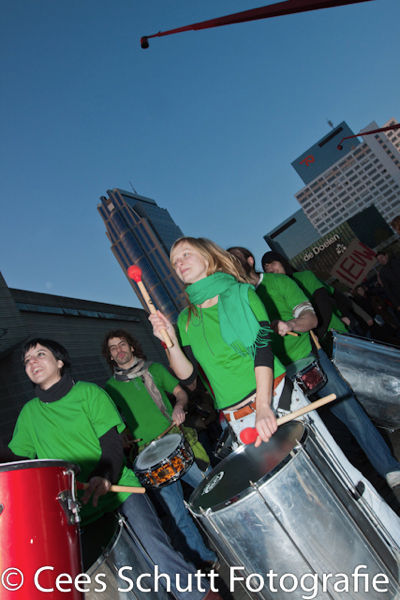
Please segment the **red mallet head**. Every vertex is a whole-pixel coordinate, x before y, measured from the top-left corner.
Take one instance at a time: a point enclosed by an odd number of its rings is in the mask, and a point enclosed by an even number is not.
[[[136,282],[138,283],[142,278],[142,272],[139,266],[135,265],[131,265],[128,269],[127,272],[128,276]]]
[[[250,444],[255,443],[256,440],[258,436],[258,431],[254,428],[249,428],[251,427],[243,429],[240,433],[240,438],[243,444],[249,445]]]

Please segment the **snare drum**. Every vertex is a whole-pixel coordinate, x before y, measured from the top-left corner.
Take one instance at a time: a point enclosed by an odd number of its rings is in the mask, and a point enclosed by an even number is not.
[[[42,600],[46,590],[53,599],[83,600],[83,594],[70,585],[71,592],[66,593],[56,587],[56,578],[63,573],[68,573],[73,579],[82,572],[78,520],[78,505],[75,495],[75,474],[80,470],[77,465],[57,460],[28,460],[0,465],[0,600]],[[37,577],[38,586],[34,584],[35,573]],[[52,567],[40,571],[44,567]],[[39,586],[45,589],[40,591]]]
[[[319,600],[340,600],[344,598],[364,600],[399,598],[399,562],[384,536],[363,510],[362,489],[357,496],[356,489],[347,489],[331,464],[312,429],[299,422],[293,421],[281,426],[268,442],[256,448],[252,445],[242,446],[221,462],[194,491],[189,502],[189,509],[199,522],[229,565],[243,568],[236,573],[253,597],[270,600],[285,600],[307,596],[301,586],[301,580],[309,593],[313,575],[317,591],[313,597]],[[370,583],[367,593],[361,585],[355,593],[353,572],[368,573],[371,582],[376,575],[386,576],[385,592],[375,590]],[[345,576],[349,581],[349,594],[339,583]],[[271,580],[265,576],[272,571],[276,576]]]
[[[317,393],[327,382],[327,378],[320,366],[317,359],[314,357],[308,357],[296,361],[286,367],[286,375],[295,383],[297,383],[302,392],[307,396]]]
[[[162,488],[174,482],[182,476],[192,466],[194,459],[193,452],[189,444],[185,439],[183,435],[177,434],[169,434],[160,439],[152,441],[138,456],[135,460],[133,468],[140,482],[144,487],[157,488]]]
[[[159,591],[154,593],[154,564],[144,559],[140,543],[122,517],[118,517],[115,513],[107,513],[98,520],[84,527],[81,537],[82,545],[83,568],[90,577],[90,583],[83,585],[89,590],[85,596],[85,600],[113,600],[120,598],[126,600],[167,600],[168,596],[163,587],[159,585]],[[142,577],[142,587],[151,589],[147,592],[141,591],[137,586],[138,576],[149,573],[149,577]],[[129,587],[133,587],[131,591],[126,591]],[[126,579],[121,579],[121,575]]]

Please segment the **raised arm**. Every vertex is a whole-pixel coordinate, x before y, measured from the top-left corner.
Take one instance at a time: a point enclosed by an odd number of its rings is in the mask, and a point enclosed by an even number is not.
[[[166,329],[174,346],[168,349],[170,364],[178,379],[184,381],[190,378],[194,370],[194,366],[185,355],[180,346],[178,340],[175,330],[172,324],[161,312],[157,310],[157,313],[149,315],[149,320],[153,327],[153,332],[156,337],[162,341],[163,341],[161,329]]]

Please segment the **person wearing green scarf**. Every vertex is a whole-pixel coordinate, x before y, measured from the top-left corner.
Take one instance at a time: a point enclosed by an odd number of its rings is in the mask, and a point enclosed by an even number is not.
[[[161,329],[167,329],[174,346],[169,349],[170,364],[179,380],[186,385],[194,383],[196,376],[196,365],[201,366],[211,386],[217,408],[223,410],[224,414],[237,435],[245,427],[254,425],[258,432],[256,446],[268,441],[277,428],[274,409],[283,407],[282,400],[290,401],[290,394],[286,389],[285,369],[271,351],[269,319],[264,306],[256,294],[253,286],[247,283],[241,266],[229,253],[205,238],[182,238],[173,245],[171,252],[171,261],[178,276],[186,286],[189,305],[178,317],[178,336],[169,320],[160,312],[149,317],[156,337],[162,340]]]

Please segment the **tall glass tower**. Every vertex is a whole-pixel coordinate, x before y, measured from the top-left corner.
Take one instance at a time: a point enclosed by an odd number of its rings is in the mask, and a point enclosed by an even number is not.
[[[159,207],[154,200],[133,193],[118,189],[107,190],[108,197],[101,197],[101,202],[97,207],[107,229],[107,235],[111,243],[111,249],[125,274],[130,265],[138,265],[142,272],[142,280],[155,306],[164,313],[166,317],[175,323],[179,312],[187,305],[183,285],[175,273],[169,261],[169,252],[175,240],[184,235],[174,222],[167,210]],[[129,282],[146,310],[147,306],[136,283],[126,275]]]

